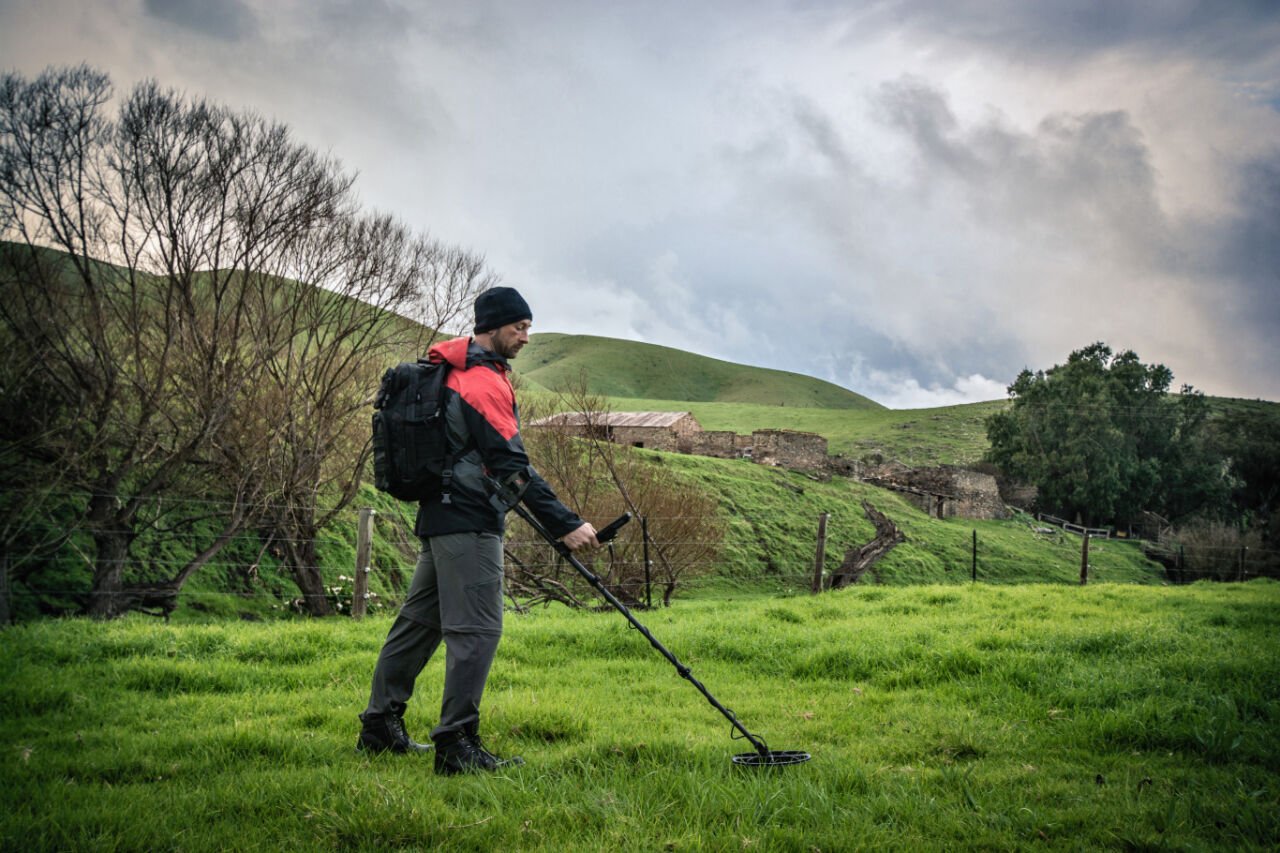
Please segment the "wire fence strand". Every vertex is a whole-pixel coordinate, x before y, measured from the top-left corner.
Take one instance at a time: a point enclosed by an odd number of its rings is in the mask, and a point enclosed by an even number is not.
[[[283,602],[300,600],[301,590],[285,589],[295,571],[339,578],[324,587],[324,594],[340,605],[351,600],[355,566],[336,567],[323,561],[288,564],[283,557],[287,547],[312,553],[327,542],[351,538],[333,531],[324,539],[278,535],[260,525],[249,525],[228,537],[220,555],[201,564],[201,570],[227,573],[252,587],[244,590],[182,589],[174,593],[188,599],[249,599],[267,594]],[[645,596],[653,590],[808,590],[814,582],[813,564],[792,567],[763,566],[749,577],[732,573],[721,559],[691,559],[679,564],[677,576],[661,570],[645,581],[645,568],[654,569],[636,554],[642,546],[637,528],[623,532],[615,546],[582,557],[612,589]],[[93,594],[87,585],[29,583],[42,566],[61,560],[88,566],[92,560],[91,548],[84,543],[95,535],[136,535],[137,529],[94,527],[79,519],[65,525],[49,518],[31,518],[24,527],[29,539],[47,543],[78,541],[85,547],[64,545],[57,554],[33,557],[18,576],[11,573],[7,594],[12,601],[83,598]],[[1147,552],[1163,554],[1175,566],[1152,572],[1151,580],[1182,582],[1207,579],[1246,580],[1275,574],[1258,570],[1280,554],[1276,549],[1218,544],[1188,544],[1146,542]],[[387,574],[380,604],[394,605],[413,571],[419,542],[413,532],[412,507],[377,515],[377,529],[383,542],[378,570]],[[527,530],[516,522],[503,546],[520,559],[507,561],[512,580],[545,578],[578,581],[556,552],[542,539],[528,537]],[[199,497],[147,496],[142,499],[154,508],[155,520],[141,528],[154,540],[187,535],[189,525],[172,517],[203,512],[202,520],[245,506],[232,500]],[[164,585],[158,574],[172,575],[192,564],[191,560],[162,549],[129,557],[134,571],[151,576],[145,583]],[[697,539],[661,539],[662,526],[700,519],[692,515],[650,516],[650,529],[659,531],[653,545],[670,551],[706,545]],[[335,526],[354,529],[361,508],[352,505],[319,511],[336,514]],[[89,493],[17,488],[10,493],[87,500]],[[969,555],[956,548],[955,565],[944,567],[952,578],[967,576],[970,566]],[[307,504],[255,504],[290,511],[314,509]],[[1071,580],[1046,573],[1042,580],[1058,583]],[[755,527],[757,522],[738,511],[732,515]],[[984,576],[980,579],[993,583],[1024,582]],[[999,546],[978,551],[989,561]],[[138,587],[115,594],[136,595]],[[1196,565],[1214,559],[1218,567]],[[1057,536],[1076,535],[1058,528]],[[130,501],[137,496],[121,495],[119,500]],[[388,561],[388,550],[400,556]]]

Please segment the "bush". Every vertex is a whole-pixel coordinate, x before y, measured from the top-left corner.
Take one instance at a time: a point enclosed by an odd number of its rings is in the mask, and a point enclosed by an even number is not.
[[[1175,531],[1163,546],[1168,555],[1169,573],[1174,580],[1180,582],[1193,582],[1199,580],[1236,581],[1263,577],[1280,578],[1280,560],[1276,553],[1265,548],[1260,532],[1255,530],[1242,531],[1235,525],[1214,521],[1197,521]]]
[[[584,518],[601,525],[628,511],[638,517],[620,533],[612,548],[582,557],[613,593],[633,606],[645,598],[646,556],[639,517],[648,518],[650,572],[652,582],[667,603],[681,580],[710,570],[716,562],[725,531],[716,499],[697,484],[674,474],[655,452],[634,450],[602,439],[577,437],[557,428],[536,428],[523,432],[532,461],[563,502]],[[508,542],[507,587],[518,597],[531,602],[555,600],[578,606],[591,596],[578,574],[543,543],[518,523],[518,541]],[[557,410],[571,409],[602,418],[607,410],[603,399],[586,394],[584,386],[559,396],[550,407]],[[536,419],[537,403],[526,399],[520,406],[528,423]]]

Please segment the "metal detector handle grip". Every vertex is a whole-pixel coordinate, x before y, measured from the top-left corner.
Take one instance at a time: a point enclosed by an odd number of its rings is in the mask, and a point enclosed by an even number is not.
[[[628,523],[632,517],[632,513],[626,512],[602,529],[596,532],[596,538],[599,543],[603,544],[613,539],[624,525]]]

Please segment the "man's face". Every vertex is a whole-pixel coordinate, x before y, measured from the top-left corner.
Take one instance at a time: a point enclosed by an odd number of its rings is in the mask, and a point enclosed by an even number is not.
[[[515,358],[520,350],[528,343],[531,320],[523,320],[500,327],[492,332],[493,349],[498,354],[509,360]]]

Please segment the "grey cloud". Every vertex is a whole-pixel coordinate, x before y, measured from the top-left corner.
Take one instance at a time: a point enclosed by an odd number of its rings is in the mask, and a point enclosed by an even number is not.
[[[1076,62],[1096,52],[1118,48],[1168,54],[1192,55],[1235,63],[1274,60],[1274,46],[1280,38],[1280,5],[1270,0],[1202,0],[1174,3],[1163,0],[1110,0],[1088,3],[1066,0],[1028,2],[1018,0],[899,0],[880,5],[872,13],[859,16],[861,22],[896,28],[903,27],[925,36],[1036,61]]]
[[[1255,161],[1245,167],[1241,176],[1241,192],[1238,198],[1239,213],[1231,219],[1231,226],[1218,257],[1222,270],[1233,277],[1253,283],[1255,288],[1269,297],[1272,304],[1269,320],[1280,320],[1275,308],[1280,302],[1280,151],[1272,159]]]
[[[1235,343],[1246,342],[1246,347],[1233,346],[1241,373],[1259,383],[1274,386],[1276,367],[1280,362],[1280,151],[1272,159],[1252,162],[1243,170],[1241,191],[1237,199],[1237,212],[1216,225],[1204,228],[1199,240],[1206,245],[1210,265],[1206,272],[1206,301],[1227,320],[1223,331],[1235,334]],[[1212,346],[1224,346],[1229,342],[1221,340],[1205,343]]]
[[[258,22],[253,12],[240,0],[219,0],[215,2],[205,2],[201,0],[144,0],[143,7],[147,14],[159,19],[216,39],[233,42],[243,40],[255,34]]]
[[[1165,363],[1212,394],[1234,387],[1276,396],[1280,157],[1271,149],[1280,76],[1280,4],[983,0],[612,4],[575,0],[522,5],[483,0],[328,0],[199,5],[193,0],[143,0],[106,1],[77,8],[74,0],[0,0],[0,52],[31,74],[51,60],[102,63],[122,88],[142,76],[271,114],[360,173],[364,197],[447,240],[486,254],[511,284],[538,289],[542,329],[639,337],[739,361],[813,373],[885,399],[942,399],[1011,380],[1022,366],[1048,366],[1079,346],[1100,338]],[[55,23],[76,8],[87,29],[64,33]]]
[[[1036,329],[1041,324],[1017,320],[1037,302],[1062,299],[1065,284],[1072,299],[1097,306],[1098,313],[1127,312],[1152,318],[1138,335],[1148,341],[1182,349],[1183,362],[1227,386],[1276,386],[1267,376],[1280,357],[1280,155],[1246,165],[1239,177],[1242,189],[1233,214],[1215,219],[1170,217],[1158,201],[1158,176],[1143,134],[1125,111],[1050,115],[1029,133],[1004,126],[997,120],[968,129],[959,128],[940,93],[921,81],[900,81],[884,86],[879,96],[887,122],[910,139],[919,161],[917,181],[932,194],[942,194],[950,183],[963,201],[963,212],[983,220],[991,234],[1006,235],[1007,245],[1030,260],[1005,265],[990,282],[970,282],[985,305],[1007,304],[1006,327]],[[1097,319],[1063,302],[1063,322],[1085,324]],[[1065,277],[1054,268],[1058,258],[1069,264],[1087,260],[1080,278]],[[1172,307],[1175,315],[1161,322],[1153,318]],[[1224,353],[1238,348],[1242,357],[1224,360]],[[1227,379],[1237,366],[1246,376]]]
[[[1083,207],[1094,221],[1100,216],[1112,227],[1128,228],[1133,221],[1158,222],[1163,218],[1155,198],[1155,176],[1143,136],[1125,111],[1064,114],[1048,115],[1031,134],[993,121],[962,131],[941,91],[923,81],[910,79],[883,84],[878,99],[887,123],[901,131],[914,146],[931,180],[944,175],[963,181],[979,204],[978,213],[998,217],[1032,215],[1057,219]]]

